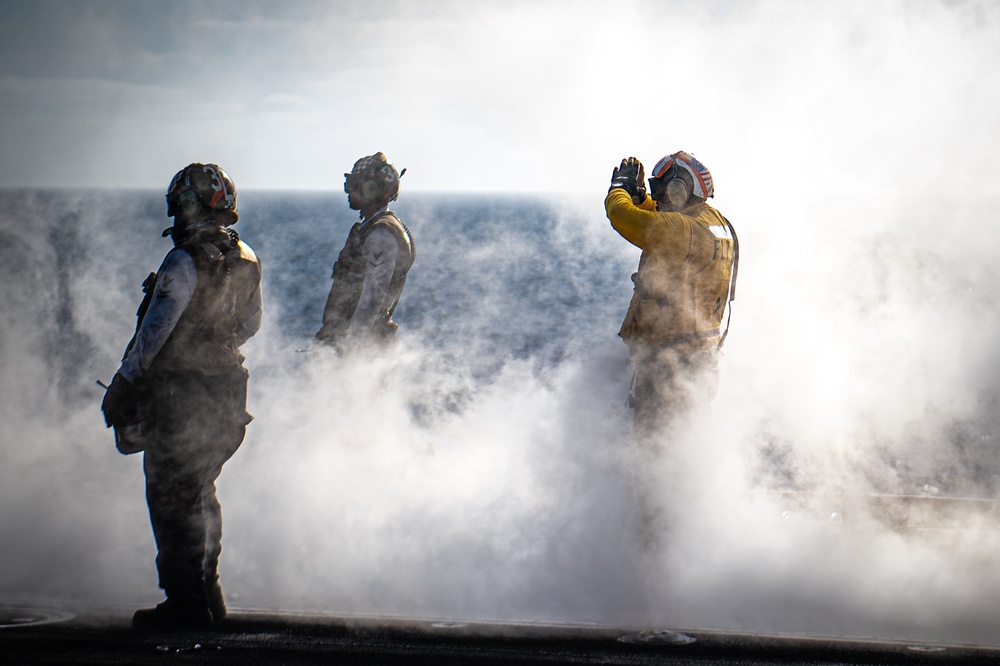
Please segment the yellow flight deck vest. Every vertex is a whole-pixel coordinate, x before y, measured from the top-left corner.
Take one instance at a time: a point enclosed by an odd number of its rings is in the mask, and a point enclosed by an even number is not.
[[[633,204],[629,195],[621,189],[612,189],[607,196],[605,203],[607,215],[614,229],[628,241],[642,250],[637,271],[632,277],[635,290],[619,334],[630,347],[635,343],[658,346],[689,343],[718,344],[721,325],[729,300],[735,250],[734,237],[730,226],[720,213],[706,203],[699,203],[680,212],[656,212],[654,201],[648,197],[639,207]]]

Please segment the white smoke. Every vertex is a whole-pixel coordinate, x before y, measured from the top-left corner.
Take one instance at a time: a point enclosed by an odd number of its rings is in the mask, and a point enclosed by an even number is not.
[[[554,85],[587,120],[588,132],[533,130],[539,159],[518,162],[547,190],[546,172],[558,169],[590,194],[557,202],[564,209],[551,252],[580,256],[580,269],[562,277],[580,286],[609,265],[587,263],[596,256],[617,258],[620,303],[580,303],[577,312],[598,314],[557,363],[518,353],[494,362],[495,331],[518,324],[491,316],[519,298],[478,279],[496,261],[519,261],[523,270],[540,270],[546,254],[501,237],[413,269],[454,274],[458,287],[483,289],[481,307],[455,316],[456,336],[427,340],[407,321],[397,351],[383,362],[361,363],[294,352],[303,342],[278,333],[285,304],[269,300],[266,329],[247,346],[254,424],[218,483],[226,521],[221,575],[232,606],[381,613],[993,641],[996,526],[975,514],[954,519],[963,529],[894,531],[861,504],[835,504],[813,514],[793,506],[775,490],[996,497],[996,381],[995,211],[999,202],[997,154],[996,9],[988,3],[763,3],[729,8],[682,3],[668,16],[652,16],[658,5],[629,5],[621,50],[601,48],[564,61]],[[131,328],[139,283],[165,250],[154,222],[124,241],[103,231],[129,229],[128,217],[163,220],[158,195],[115,212],[83,195],[59,225],[44,199],[24,200],[4,213],[3,265],[20,279],[3,284],[0,592],[6,594],[138,603],[158,600],[139,458],[117,456],[98,412],[99,388],[78,377],[108,378]],[[663,551],[642,552],[633,488],[623,346],[615,337],[637,254],[607,226],[600,203],[612,165],[632,153],[648,164],[678,148],[693,151],[716,175],[716,204],[741,233],[740,283],[712,423],[678,445],[658,472],[677,519]],[[483,71],[526,75],[494,54],[462,78],[488,88]],[[449,236],[416,204],[408,221],[426,239]],[[453,148],[481,147],[469,126],[461,126]],[[507,114],[484,96],[480,122]],[[266,263],[265,280],[275,280],[291,263]],[[408,164],[415,174],[441,173],[421,159]],[[546,323],[546,311],[522,313],[532,325]],[[89,263],[73,263],[75,247]]]

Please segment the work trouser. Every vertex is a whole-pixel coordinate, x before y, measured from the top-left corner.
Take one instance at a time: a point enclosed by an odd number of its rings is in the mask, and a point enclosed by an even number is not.
[[[634,414],[634,429],[637,442],[655,450],[667,445],[673,431],[689,417],[710,405],[718,390],[717,339],[712,338],[694,343],[657,346],[634,344],[630,350],[630,362],[635,366],[631,397]]]
[[[144,454],[147,500],[153,532],[158,551],[156,559],[160,585],[167,597],[180,603],[203,605],[218,583],[218,562],[221,551],[222,517],[215,484],[224,464],[241,445],[250,416],[245,412],[248,371],[241,367],[219,377],[188,374],[164,378],[155,384],[156,423],[153,437]]]
[[[656,346],[631,346],[630,359],[635,365],[632,393],[634,413],[635,462],[634,482],[642,518],[642,540],[651,550],[662,546],[665,535],[672,527],[681,489],[689,472],[685,459],[696,444],[691,438],[699,437],[709,410],[718,388],[717,340],[699,344]]]

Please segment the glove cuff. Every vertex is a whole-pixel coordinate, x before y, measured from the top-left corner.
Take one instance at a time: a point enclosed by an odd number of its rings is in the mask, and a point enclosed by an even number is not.
[[[637,192],[636,184],[629,179],[616,179],[612,181],[608,191],[609,192],[614,189],[622,189],[631,196],[635,196]]]

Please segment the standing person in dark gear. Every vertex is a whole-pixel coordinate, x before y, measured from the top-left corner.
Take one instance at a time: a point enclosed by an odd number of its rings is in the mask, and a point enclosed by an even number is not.
[[[711,404],[718,389],[717,356],[726,335],[721,326],[734,294],[739,245],[732,225],[705,200],[714,196],[713,177],[693,155],[682,151],[663,157],[656,165],[649,180],[650,196],[645,192],[643,164],[633,157],[627,158],[613,172],[611,185],[605,201],[606,212],[613,228],[628,241],[642,250],[637,272],[633,274],[634,292],[619,333],[629,348],[629,359],[635,372],[628,402],[634,407],[634,430],[641,450],[654,455],[661,451],[686,416]]]
[[[218,573],[222,531],[221,510],[214,486],[224,464],[242,444],[247,424],[253,419],[246,410],[248,372],[239,347],[259,330],[262,314],[261,269],[254,252],[230,226],[238,222],[237,191],[231,178],[216,164],[192,163],[173,177],[166,194],[167,215],[174,218],[174,225],[163,232],[174,242],[156,274],[147,279],[148,298],[140,309],[138,328],[101,405],[108,427],[114,426],[120,450],[131,453],[143,446],[147,501],[157,550],[156,565],[166,600],[154,608],[135,611],[132,624],[139,628],[207,628],[227,615]],[[139,447],[124,448],[125,433],[133,433],[137,414],[141,414],[143,437]]]
[[[406,278],[415,258],[414,244],[410,231],[388,205],[398,197],[400,177],[406,172],[399,173],[381,151],[357,160],[351,172],[345,175],[344,187],[350,208],[358,211],[361,221],[353,226],[333,268],[333,282],[325,307],[322,326],[314,338],[317,343],[331,346],[341,352],[375,342],[386,342],[397,332],[398,326],[391,318],[400,298]]]

